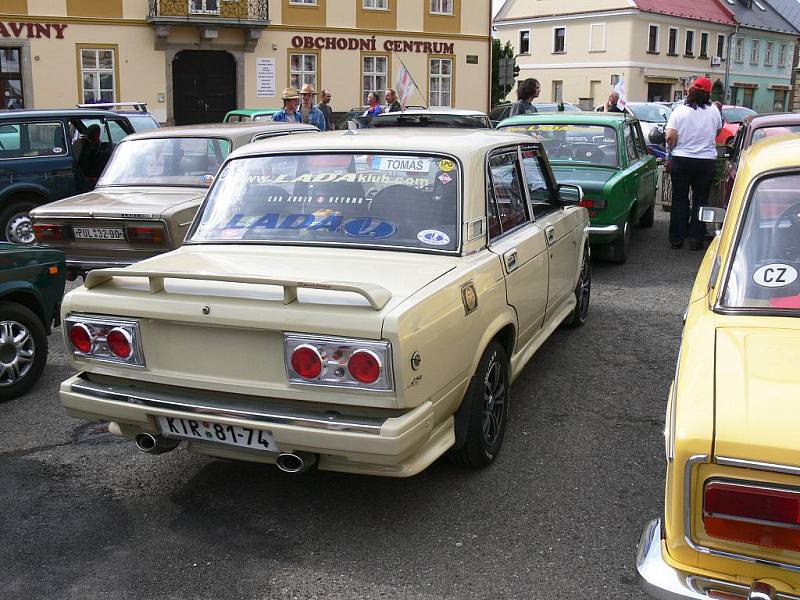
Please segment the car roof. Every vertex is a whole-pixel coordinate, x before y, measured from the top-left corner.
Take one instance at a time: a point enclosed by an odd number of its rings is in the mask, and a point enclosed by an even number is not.
[[[336,131],[321,133],[314,136],[312,141],[303,136],[287,136],[267,142],[258,141],[247,145],[231,154],[231,158],[270,152],[304,152],[310,150],[324,152],[351,151],[368,153],[378,151],[396,152],[405,154],[412,150],[424,153],[448,154],[467,161],[495,147],[517,143],[531,143],[531,138],[524,134],[515,134],[488,129],[460,129],[438,128],[434,131],[416,128],[381,128],[377,129],[359,129],[355,134],[348,131]]]
[[[254,135],[265,132],[275,132],[295,130],[317,131],[317,128],[311,125],[304,124],[273,122],[259,123],[221,123],[166,127],[129,135],[125,140],[132,140],[158,138],[187,137],[218,137],[235,138]]]
[[[751,177],[758,175],[765,172],[794,167],[800,170],[800,134],[786,134],[762,140],[748,148],[743,155],[748,159],[742,162],[746,167]]]
[[[620,122],[636,120],[634,116],[626,113],[569,112],[558,112],[556,113],[539,113],[513,116],[503,120],[498,125],[498,127],[511,125],[530,124],[570,124],[577,123],[591,125],[617,126]]]
[[[282,109],[274,108],[262,108],[260,109],[238,109],[229,111],[226,115],[237,115],[252,116],[262,114],[273,114],[277,112]]]
[[[424,114],[433,115],[443,115],[466,116],[481,116],[486,118],[487,114],[483,112],[475,110],[457,109],[446,108],[438,109],[422,109],[410,108],[403,111],[396,111],[388,113],[382,113],[376,116],[375,118],[385,117],[389,115],[411,114],[416,115]]]
[[[22,109],[0,110],[0,119],[39,118],[70,118],[74,117],[83,118],[102,118],[110,116],[124,116],[114,111],[99,109],[85,109],[76,108],[72,109],[55,110],[53,109]]]
[[[748,122],[752,128],[776,125],[796,125],[800,124],[800,114],[794,113],[770,113],[768,114],[761,114],[749,117]]]

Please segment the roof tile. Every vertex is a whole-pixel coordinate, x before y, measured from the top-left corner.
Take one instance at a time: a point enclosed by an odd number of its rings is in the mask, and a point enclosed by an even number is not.
[[[662,0],[634,0],[637,7],[643,11],[705,21],[709,21],[729,25],[736,24],[730,11],[716,0],[671,0],[667,3]]]

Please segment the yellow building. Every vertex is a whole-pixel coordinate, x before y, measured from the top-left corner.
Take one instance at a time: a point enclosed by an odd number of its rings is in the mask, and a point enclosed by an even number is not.
[[[0,0],[0,89],[4,93],[3,108],[66,108],[79,102],[112,101],[144,101],[159,121],[171,123],[217,122],[232,108],[281,107],[280,93],[285,86],[307,83],[332,90],[334,111],[362,106],[367,93],[393,87],[395,76],[403,63],[419,88],[407,103],[481,110],[488,110],[491,42],[491,0],[243,0]]]

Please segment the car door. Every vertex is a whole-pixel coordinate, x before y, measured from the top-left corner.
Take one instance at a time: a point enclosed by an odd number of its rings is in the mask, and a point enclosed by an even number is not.
[[[641,126],[638,121],[632,121],[627,125],[630,127],[637,156],[637,162],[642,163],[637,167],[638,185],[639,217],[655,202],[656,197],[657,177],[657,163],[656,159],[647,153],[647,148]]]
[[[550,169],[544,157],[536,146],[522,146],[521,156],[528,198],[536,227],[544,233],[548,252],[548,296],[546,312],[547,318],[558,311],[561,306],[573,293],[576,283],[576,271],[579,258],[578,239],[575,229],[578,223],[577,209],[562,207],[555,194],[555,182],[552,178]]]
[[[507,302],[515,309],[518,319],[518,347],[524,347],[540,330],[544,321],[548,292],[548,254],[544,231],[532,223],[520,165],[519,150],[517,146],[493,152],[489,157],[487,179],[487,217],[489,233],[489,250],[500,257],[506,282]]]
[[[624,193],[624,198],[633,198],[635,202],[635,217],[637,218],[644,212],[645,200],[642,196],[643,192],[642,185],[642,178],[644,171],[644,165],[640,158],[637,148],[636,139],[630,122],[623,124],[623,151],[627,164],[625,171],[623,183]],[[628,210],[628,204],[626,203],[625,209]]]

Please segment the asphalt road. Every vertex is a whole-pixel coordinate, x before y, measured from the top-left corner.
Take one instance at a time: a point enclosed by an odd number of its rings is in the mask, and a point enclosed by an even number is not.
[[[414,479],[398,480],[318,472],[292,477],[267,466],[207,459],[180,450],[159,456],[144,455],[131,443],[108,434],[103,424],[89,424],[66,417],[57,398],[58,383],[71,374],[60,333],[51,336],[51,359],[42,380],[29,396],[0,405],[0,596],[6,599],[228,599],[252,600],[333,599],[615,599],[642,598],[635,581],[634,550],[644,523],[662,512],[664,456],[662,429],[666,397],[680,338],[683,314],[701,253],[670,250],[666,233],[667,215],[659,212],[653,230],[635,230],[632,257],[624,267],[595,263],[589,323],[579,330],[558,330],[541,349],[513,387],[513,408],[503,450],[494,466],[474,473],[440,461]]]

